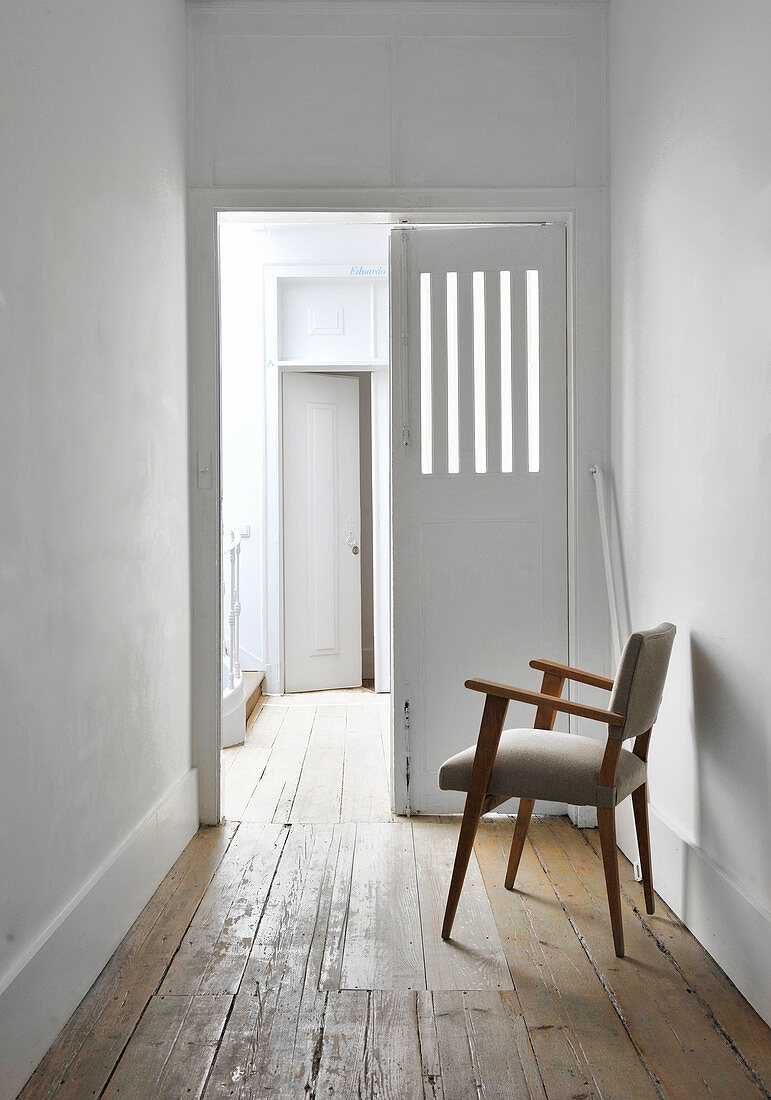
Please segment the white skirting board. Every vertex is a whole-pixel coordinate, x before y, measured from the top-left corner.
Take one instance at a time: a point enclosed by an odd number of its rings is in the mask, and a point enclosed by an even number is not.
[[[191,769],[167,791],[163,798],[110,855],[53,920],[0,985],[0,1100],[10,1100],[15,1097],[111,956],[159,884],[198,828],[198,801],[196,768]]]
[[[685,924],[764,1020],[771,1025],[771,915],[758,900],[751,897],[704,853],[686,840],[651,805],[650,810],[651,846],[655,889]]]
[[[465,794],[461,792],[445,791],[437,788],[432,792],[421,799],[419,806],[413,803],[412,812],[414,816],[462,814],[465,803]],[[534,811],[535,815],[554,816],[560,816],[567,814],[567,806],[563,803],[557,803],[538,800],[535,804]],[[505,816],[517,814],[518,799],[512,799],[498,808],[494,812]],[[403,808],[397,808],[396,813],[403,813]]]

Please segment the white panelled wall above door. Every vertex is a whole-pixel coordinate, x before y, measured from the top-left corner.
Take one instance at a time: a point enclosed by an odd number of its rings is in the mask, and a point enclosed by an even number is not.
[[[510,682],[539,654],[565,662],[568,651],[566,323],[566,246],[564,225],[409,228],[392,234],[393,368],[393,565],[395,762],[398,808],[432,812],[463,808],[451,792],[439,792],[436,773],[442,760],[475,739],[481,714],[479,698],[464,689],[464,680],[474,675]],[[512,705],[511,724],[529,724],[529,713],[518,718]]]

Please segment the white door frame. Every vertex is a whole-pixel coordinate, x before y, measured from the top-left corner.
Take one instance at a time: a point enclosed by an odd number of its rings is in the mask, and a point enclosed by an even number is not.
[[[194,762],[198,770],[200,819],[206,825],[220,822],[220,707],[221,619],[219,603],[221,565],[220,518],[221,514],[218,223],[220,213],[269,222],[398,224],[563,222],[567,228],[568,529],[569,642],[570,660],[598,670],[610,664],[608,616],[604,600],[599,535],[594,531],[591,465],[604,464],[608,456],[607,201],[604,189],[433,189],[429,191],[395,189],[286,190],[191,188],[188,202],[190,419],[191,489],[192,723]],[[402,813],[407,806],[400,774],[405,762],[404,739],[398,723],[393,723],[394,807]],[[578,376],[581,380],[581,420],[576,399]]]
[[[353,361],[288,361],[280,359],[278,323],[278,285],[280,280],[296,278],[345,278],[350,273],[351,264],[277,264],[264,267],[266,393],[266,495],[265,590],[267,602],[267,628],[266,649],[268,666],[265,683],[267,693],[283,694],[285,684],[283,490],[283,374],[295,372],[369,372],[374,380],[376,373],[389,377],[389,360],[376,357],[374,347],[372,357]],[[382,446],[375,450],[376,423],[387,417],[388,389],[373,384],[370,414],[372,426],[373,550],[373,596],[376,690],[387,690],[390,645],[389,574],[379,563],[389,561],[389,547],[382,545],[380,525],[374,523],[377,489],[384,476],[388,485],[390,479],[389,454]]]

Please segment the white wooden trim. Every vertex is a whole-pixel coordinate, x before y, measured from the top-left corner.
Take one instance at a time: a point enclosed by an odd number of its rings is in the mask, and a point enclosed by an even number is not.
[[[283,627],[284,615],[283,494],[282,490],[283,476],[282,448],[283,398],[281,380],[281,369],[278,363],[278,276],[275,268],[265,268],[263,281],[265,349],[265,511],[263,533],[264,560],[266,564],[266,584],[265,588],[267,621],[265,690],[269,694],[282,694],[284,690],[284,640]]]
[[[651,804],[650,809],[651,847],[655,888],[764,1020],[771,1025],[771,952],[757,949],[759,945],[771,943],[771,914],[759,899],[753,897],[722,868]]]
[[[350,371],[371,372],[388,370],[388,361],[383,359],[347,360],[340,358],[333,364],[316,360],[278,360],[276,365],[281,369],[307,373],[311,372]]]
[[[386,283],[388,275],[352,275],[351,268],[357,264],[303,264],[286,265],[265,265],[266,351],[268,360],[272,359],[277,367],[305,371],[327,371],[331,369],[362,370],[388,369],[388,360],[372,354],[369,358],[357,359],[335,359],[334,368],[330,363],[311,359],[283,359],[279,356],[277,327],[278,281],[289,279],[336,279],[359,278],[372,283],[376,281]],[[374,300],[372,306],[374,320]]]
[[[390,595],[391,574],[390,569],[390,517],[391,511],[390,488],[390,397],[389,374],[380,371],[372,373],[371,382],[373,564],[374,673],[375,692],[390,692],[392,638],[391,634]]]
[[[602,566],[599,540],[590,524],[595,512],[591,476],[579,477],[579,471],[607,462],[608,434],[606,273],[607,269],[607,198],[604,186],[583,188],[480,189],[259,189],[193,188],[189,190],[191,456],[199,450],[211,451],[215,468],[212,491],[193,489],[191,516],[193,555],[193,718],[198,770],[201,821],[211,824],[219,820],[219,556],[219,507],[220,451],[216,224],[219,211],[236,218],[254,216],[267,223],[314,221],[337,225],[357,221],[370,224],[507,223],[563,221],[568,229],[568,429],[569,633],[570,661],[610,672],[608,613],[602,609]],[[404,766],[403,747],[394,742],[394,754]]]
[[[65,905],[0,982],[0,1100],[15,1097],[179,855],[195,833],[198,825],[197,773],[192,768],[171,787],[153,809],[109,855]]]

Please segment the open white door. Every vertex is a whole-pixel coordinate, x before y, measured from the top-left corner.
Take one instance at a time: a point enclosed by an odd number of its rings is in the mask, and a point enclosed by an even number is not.
[[[360,686],[362,681],[359,446],[359,402],[358,379],[320,374],[286,372],[283,378],[283,535],[284,557],[284,663],[286,692]]]
[[[397,809],[436,812],[462,809],[462,795],[438,791],[437,770],[444,759],[476,739],[482,707],[481,697],[464,689],[464,680],[474,676],[522,684],[532,656],[567,660],[566,261],[564,226],[551,226],[425,227],[396,230],[392,236],[393,370],[393,616],[394,768]],[[530,725],[533,711],[510,706],[509,725]]]

